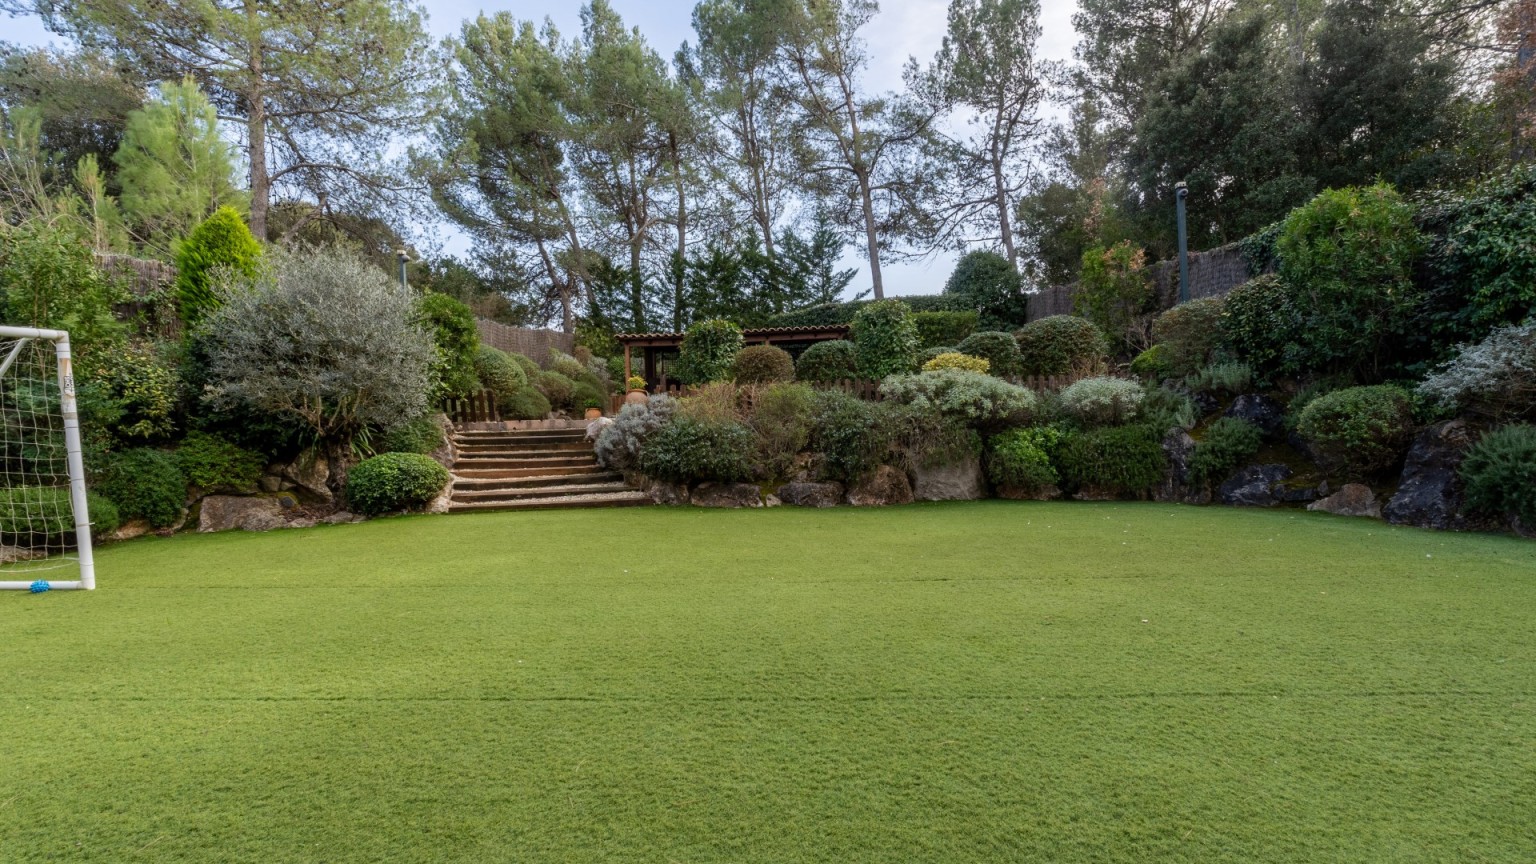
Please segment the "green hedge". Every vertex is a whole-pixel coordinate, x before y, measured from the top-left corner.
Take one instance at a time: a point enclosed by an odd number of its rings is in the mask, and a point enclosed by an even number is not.
[[[913,313],[913,321],[917,328],[919,341],[923,349],[955,345],[973,333],[977,325],[978,316],[976,312],[923,311]]]
[[[351,469],[347,477],[346,495],[350,508],[367,516],[420,508],[429,503],[440,493],[450,480],[449,472],[429,456],[412,453],[384,453],[362,461]]]
[[[1057,315],[1039,319],[1024,326],[1014,334],[1021,353],[1022,373],[1026,375],[1057,375],[1095,371],[1103,365],[1109,349],[1108,339],[1096,325],[1084,318],[1066,315]]]
[[[114,503],[124,519],[143,518],[156,528],[170,527],[180,520],[187,494],[187,480],[176,457],[165,451],[148,448],[136,448],[111,456],[97,479],[96,490]]]
[[[267,461],[263,455],[240,447],[217,435],[195,431],[188,434],[176,452],[176,459],[188,483],[195,487],[207,490],[225,487],[243,488],[253,486],[262,474]]]
[[[832,340],[813,344],[804,351],[796,363],[796,377],[803,381],[818,383],[857,378],[857,352],[853,343],[843,340]]]
[[[754,345],[742,349],[736,356],[733,363],[733,379],[739,384],[760,384],[792,381],[795,376],[795,364],[789,353],[778,347],[767,345]]]
[[[1086,489],[1122,497],[1143,498],[1163,479],[1167,463],[1161,444],[1161,432],[1143,424],[1099,429],[1086,432],[1070,432],[1065,435],[1057,452],[1057,467],[1064,490],[1073,493]]]
[[[884,300],[868,304],[859,310],[851,324],[850,336],[856,349],[857,366],[860,377],[871,380],[879,380],[893,374],[909,373],[916,368],[920,351],[917,332],[909,306],[898,300]]]
[[[27,548],[56,547],[62,545],[74,546],[74,523],[70,493],[68,487],[11,487],[0,490],[0,543]],[[87,492],[87,507],[94,537],[102,538],[117,530],[120,524],[119,512],[112,502],[99,494]]]
[[[1325,468],[1354,477],[1363,477],[1389,468],[1401,457],[1414,427],[1411,403],[1404,392],[1392,386],[1368,386],[1336,390],[1313,399],[1300,413],[1296,429]]]
[[[789,312],[777,314],[769,318],[764,326],[776,327],[842,325],[851,324],[856,312],[875,301],[859,300],[840,303],[820,304]],[[963,299],[947,295],[936,294],[886,298],[903,301],[914,312],[962,312],[973,311],[966,306]]]
[[[1470,449],[1460,468],[1460,474],[1465,484],[1465,499],[1470,510],[1498,517],[1516,516],[1526,529],[1536,529],[1536,426],[1520,424],[1504,427],[1488,434]]]

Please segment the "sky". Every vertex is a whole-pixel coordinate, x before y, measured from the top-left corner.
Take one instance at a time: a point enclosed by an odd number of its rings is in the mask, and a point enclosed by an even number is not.
[[[939,46],[945,30],[948,0],[881,0],[879,13],[862,33],[871,61],[863,82],[870,92],[894,91],[902,86],[901,70],[910,55],[927,64]],[[432,35],[441,38],[456,34],[463,19],[504,10],[521,19],[552,20],[565,37],[579,34],[579,0],[519,0],[515,2],[487,3],[482,0],[437,0],[424,3]],[[668,59],[684,41],[693,41],[691,15],[695,0],[610,0],[611,5],[630,27],[638,27],[651,46]],[[881,262],[887,296],[938,293],[953,266],[955,256],[946,252],[918,262]],[[1043,59],[1067,60],[1076,38],[1070,19],[1077,6],[1075,0],[1041,0],[1042,38],[1038,50]],[[60,41],[34,18],[24,17],[5,22],[4,40],[25,45],[43,45]],[[842,266],[860,268],[851,288],[852,292],[868,288],[868,267],[851,244]],[[438,232],[445,252],[461,254],[468,250],[466,239],[450,230]]]

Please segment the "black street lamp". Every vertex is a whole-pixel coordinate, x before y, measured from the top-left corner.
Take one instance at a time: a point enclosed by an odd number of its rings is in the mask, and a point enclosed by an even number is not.
[[[1187,183],[1179,182],[1176,186],[1178,250],[1179,262],[1179,288],[1178,301],[1181,305],[1189,300],[1189,284],[1186,216],[1186,199],[1188,195]]]

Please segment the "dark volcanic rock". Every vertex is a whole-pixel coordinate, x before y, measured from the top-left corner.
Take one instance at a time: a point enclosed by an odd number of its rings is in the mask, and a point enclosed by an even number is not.
[[[1193,438],[1184,429],[1171,429],[1163,439],[1162,446],[1167,458],[1167,469],[1163,480],[1154,491],[1154,499],[1160,502],[1174,502],[1194,504],[1204,504],[1210,502],[1210,494],[1204,487],[1191,485],[1189,475],[1191,458],[1197,446]]]
[[[1282,433],[1284,424],[1284,407],[1274,399],[1261,394],[1240,395],[1223,415],[1247,421],[1257,427],[1267,439],[1275,439]]]
[[[1408,454],[1399,488],[1382,511],[1389,523],[1447,530],[1460,530],[1490,526],[1475,523],[1462,514],[1463,487],[1457,472],[1467,450],[1475,441],[1475,436],[1464,420],[1452,420],[1425,428],[1416,436]]]
[[[764,506],[761,490],[755,484],[741,483],[725,483],[703,482],[691,491],[690,500],[694,506],[723,508],[752,508]]]
[[[1222,503],[1235,506],[1273,507],[1282,502],[1284,491],[1281,484],[1291,475],[1291,470],[1283,464],[1251,465],[1235,473],[1222,484],[1218,492],[1218,498]]]

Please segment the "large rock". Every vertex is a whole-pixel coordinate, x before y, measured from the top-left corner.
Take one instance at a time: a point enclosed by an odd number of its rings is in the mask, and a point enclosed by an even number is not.
[[[306,502],[327,505],[334,503],[334,496],[328,485],[332,475],[331,465],[325,457],[314,451],[308,451],[289,463],[276,466],[270,471],[282,479],[280,487],[283,491],[293,491]]]
[[[1237,506],[1272,507],[1285,500],[1284,481],[1291,476],[1291,470],[1283,464],[1250,465],[1235,473],[1219,487],[1218,498],[1222,503]]]
[[[913,502],[913,493],[905,473],[887,465],[882,465],[851,487],[848,492],[848,502],[855,506],[880,506]]]
[[[1284,429],[1285,407],[1270,397],[1260,394],[1246,394],[1238,397],[1223,415],[1247,421],[1258,428],[1267,439],[1279,438]]]
[[[1452,420],[1424,428],[1415,438],[1407,456],[1399,487],[1382,511],[1389,523],[1447,530],[1491,527],[1467,518],[1463,513],[1463,488],[1458,471],[1467,449],[1475,442],[1475,436],[1464,420]]]
[[[913,496],[916,500],[931,501],[958,500],[976,500],[984,497],[985,490],[979,456],[963,460],[915,469]]]
[[[668,482],[657,480],[646,480],[644,490],[657,504],[668,505],[680,505],[689,503],[689,491],[686,484]]]
[[[1059,487],[1048,484],[1040,487],[1024,487],[1005,485],[998,486],[995,493],[998,498],[1013,500],[1033,500],[1040,501],[1053,500],[1060,497],[1062,493]]]
[[[1211,496],[1203,484],[1192,484],[1190,474],[1190,463],[1197,444],[1186,430],[1175,428],[1168,431],[1163,440],[1162,447],[1167,458],[1167,467],[1163,480],[1154,491],[1154,500],[1167,503],[1173,502],[1195,504],[1209,503]]]
[[[604,429],[613,424],[614,420],[607,417],[600,417],[588,423],[585,430],[585,440],[595,442],[602,433]]]
[[[265,531],[281,527],[286,524],[282,514],[283,506],[276,498],[261,496],[208,496],[201,500],[198,531],[211,532],[236,529],[251,531]]]
[[[788,505],[811,507],[833,507],[841,504],[846,490],[842,483],[835,482],[791,482],[780,487],[775,494],[781,502]]]
[[[1325,512],[1337,515],[1373,518],[1381,518],[1382,512],[1381,505],[1374,492],[1367,486],[1357,483],[1348,483],[1335,493],[1308,505],[1307,510]]]
[[[696,506],[722,508],[754,508],[763,506],[762,494],[760,488],[753,484],[704,482],[695,487],[690,494],[691,503]]]
[[[141,519],[131,519],[124,522],[106,538],[113,541],[124,541],[134,539],[149,534],[153,529],[147,520]]]

